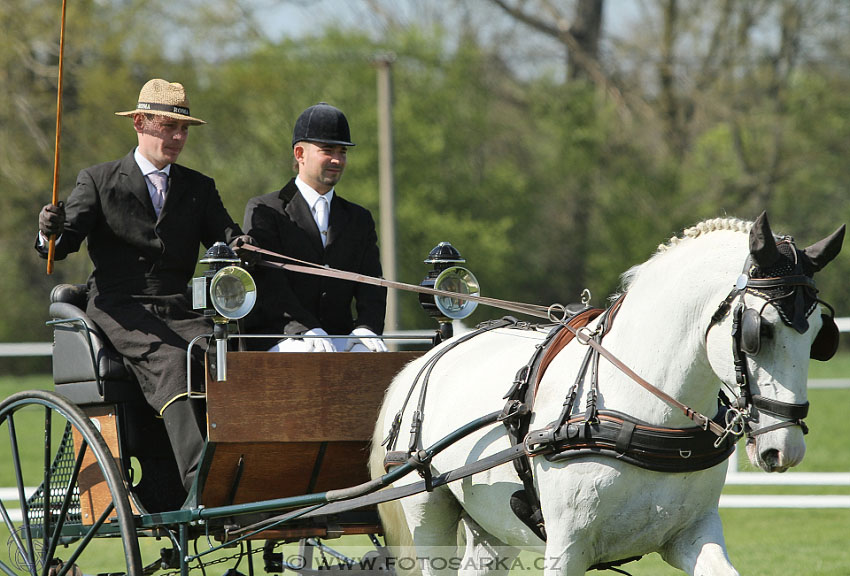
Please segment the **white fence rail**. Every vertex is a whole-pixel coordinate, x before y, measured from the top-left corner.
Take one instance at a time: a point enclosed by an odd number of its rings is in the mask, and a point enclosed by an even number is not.
[[[0,357],[21,357],[44,356],[52,356],[52,343],[48,342],[26,342],[24,343],[0,343]]]
[[[737,450],[731,457],[725,484],[732,486],[850,486],[850,472],[824,472],[820,473],[790,472],[783,474],[768,474],[761,472],[739,472]],[[749,495],[723,494],[720,500],[720,508],[850,508],[850,495]],[[0,343],[0,357],[50,356],[52,352],[52,343],[33,342],[29,343]],[[812,380],[809,384],[809,388],[850,388],[850,379],[831,379],[827,380]],[[0,501],[12,503],[17,503],[17,489],[0,487]],[[836,322],[841,332],[850,332],[850,317],[846,318],[836,318]],[[21,520],[20,509],[7,509],[13,523]],[[27,493],[31,493],[31,489],[27,489]]]

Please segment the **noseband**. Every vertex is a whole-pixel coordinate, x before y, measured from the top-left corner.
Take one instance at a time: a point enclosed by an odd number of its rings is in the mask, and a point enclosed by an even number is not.
[[[780,240],[795,255],[793,274],[768,277],[752,278],[752,274],[755,269],[750,255],[735,286],[721,303],[713,315],[706,331],[706,339],[711,328],[728,314],[734,302],[732,330],[732,349],[738,392],[727,413],[727,432],[739,436],[745,434],[751,439],[758,435],[785,427],[800,426],[805,435],[809,430],[803,419],[808,415],[809,403],[790,403],[763,397],[752,392],[747,356],[755,356],[761,348],[761,339],[770,334],[770,328],[761,322],[763,309],[769,304],[777,309],[783,322],[803,333],[808,325],[805,320],[816,308],[817,303],[823,304],[832,314],[823,314],[823,325],[812,347],[811,358],[826,360],[833,355],[837,346],[837,329],[834,322],[832,307],[815,296],[817,291],[813,278],[802,273],[802,268],[796,258],[796,250],[791,239],[787,237]],[[751,422],[758,422],[758,412],[768,414],[783,421],[757,429],[752,429]],[[757,294],[767,300],[760,310],[747,307],[744,301],[746,293]],[[803,293],[808,293],[811,304],[803,311],[794,308],[804,306]],[[799,313],[804,327],[801,331]]]

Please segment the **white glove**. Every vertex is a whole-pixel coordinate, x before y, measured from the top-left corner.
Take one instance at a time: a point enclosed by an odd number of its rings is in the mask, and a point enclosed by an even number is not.
[[[349,336],[353,336],[353,338],[349,338],[346,351],[351,351],[357,344],[361,344],[366,347],[369,351],[376,352],[387,352],[388,350],[382,339],[381,339],[372,331],[370,329],[361,327],[362,328],[355,328]]]
[[[303,341],[309,352],[336,352],[336,350],[331,339],[329,338],[304,338]],[[323,328],[316,328],[305,331],[304,335],[309,336],[328,336],[328,334]]]

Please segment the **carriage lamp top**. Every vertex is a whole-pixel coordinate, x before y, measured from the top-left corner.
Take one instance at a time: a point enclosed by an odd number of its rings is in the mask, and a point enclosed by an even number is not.
[[[441,242],[431,250],[424,263],[433,264],[433,268],[421,282],[419,286],[460,294],[466,294],[474,296],[480,296],[480,286],[474,275],[467,268],[456,265],[467,262],[449,242]],[[419,298],[420,304],[427,313],[442,323],[457,319],[467,318],[477,307],[477,302],[450,295],[435,295],[420,293]]]
[[[256,285],[250,273],[240,266],[240,259],[231,248],[222,242],[217,242],[207,250],[200,262],[209,265],[203,276],[193,278],[193,308],[197,310],[203,309],[205,316],[211,316],[216,323],[225,323],[230,320],[237,320],[247,315],[252,309],[256,301]]]

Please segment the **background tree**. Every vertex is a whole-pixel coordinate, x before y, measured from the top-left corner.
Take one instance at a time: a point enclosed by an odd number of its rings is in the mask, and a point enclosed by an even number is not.
[[[701,219],[726,214],[751,219],[767,208],[775,230],[794,232],[804,246],[849,220],[847,151],[850,119],[850,5],[840,0],[721,1],[673,0],[618,1],[474,0],[402,2],[369,0],[312,3],[295,11],[308,21],[297,36],[275,36],[267,25],[270,12],[287,4],[262,0],[189,1],[177,5],[159,0],[76,0],[68,5],[60,198],[67,198],[80,168],[126,154],[136,141],[127,121],[112,114],[133,104],[140,86],[152,76],[182,81],[190,93],[193,111],[211,123],[194,129],[180,161],[215,177],[229,212],[240,222],[247,198],[280,188],[292,175],[290,137],[294,120],[305,107],[324,100],[342,108],[350,119],[355,143],[339,193],[378,212],[375,54],[393,53],[398,279],[417,284],[428,269],[421,261],[438,241],[450,240],[468,260],[489,296],[539,303],[575,301],[586,286],[601,306],[625,269],[646,259],[660,242]],[[0,341],[48,341],[51,332],[44,326],[49,290],[56,282],[84,282],[91,266],[83,253],[60,262],[50,277],[33,249],[38,209],[50,199],[60,6],[51,0],[0,0],[0,242],[1,286],[9,304],[0,325]],[[840,315],[850,315],[850,296],[840,285],[850,261],[842,255],[818,282]],[[401,296],[402,328],[431,327],[412,295]],[[472,321],[502,314],[481,306]]]

